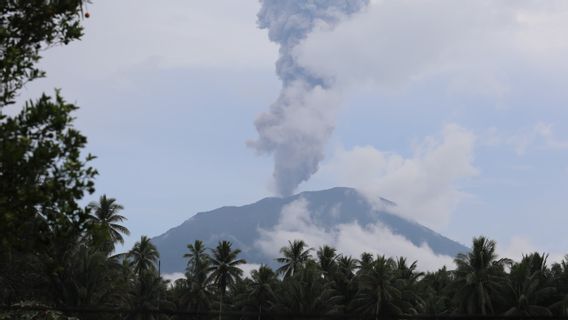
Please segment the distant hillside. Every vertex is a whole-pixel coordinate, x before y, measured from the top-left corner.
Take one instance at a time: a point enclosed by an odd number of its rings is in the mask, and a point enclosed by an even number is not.
[[[161,257],[162,273],[184,272],[186,262],[182,257],[187,250],[186,245],[198,239],[203,240],[208,248],[214,247],[219,240],[231,240],[234,245],[242,250],[242,256],[250,263],[258,263],[273,264],[273,260],[265,256],[255,246],[255,242],[259,237],[258,229],[270,229],[277,224],[283,207],[300,198],[304,199],[308,202],[310,212],[314,212],[314,218],[321,227],[330,228],[336,225],[356,222],[362,225],[380,222],[389,228],[392,232],[403,236],[414,244],[419,246],[425,243],[437,254],[453,256],[460,252],[465,252],[470,250],[461,244],[445,237],[424,226],[387,212],[375,210],[355,189],[347,188],[335,188],[327,190],[301,193],[293,196],[282,198],[271,197],[263,199],[255,203],[238,207],[231,206],[223,207],[207,212],[198,213],[180,225],[169,230],[163,234],[152,239],[153,243],[158,247]]]

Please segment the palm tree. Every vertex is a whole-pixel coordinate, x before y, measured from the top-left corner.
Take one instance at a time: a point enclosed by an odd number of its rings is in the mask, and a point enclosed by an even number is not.
[[[284,274],[284,279],[294,275],[294,273],[310,259],[310,254],[311,248],[305,249],[307,245],[304,241],[300,240],[295,240],[292,242],[289,241],[289,247],[282,247],[280,251],[283,257],[275,259],[278,263],[284,264],[276,271],[280,274]]]
[[[228,241],[220,241],[217,247],[212,251],[211,264],[208,271],[212,272],[209,277],[218,288],[220,293],[219,319],[221,319],[223,300],[227,287],[235,283],[236,279],[242,275],[243,271],[238,266],[246,263],[245,259],[238,259],[238,255],[242,251],[238,249],[232,250],[232,243]]]
[[[199,271],[203,270],[203,267],[206,266],[209,260],[209,256],[207,255],[205,246],[202,240],[195,240],[194,244],[188,244],[187,246],[189,253],[184,254],[184,258],[188,258],[187,267],[187,271],[191,273],[194,277]]]
[[[331,280],[328,286],[329,288],[330,303],[333,307],[333,312],[342,313],[348,312],[349,306],[357,292],[357,284],[354,272],[357,267],[357,261],[349,256],[338,255],[337,259],[336,266],[331,274]]]
[[[128,219],[118,213],[124,209],[122,205],[118,204],[114,198],[109,198],[105,195],[102,195],[98,201],[90,202],[87,207],[92,213],[89,218],[95,237],[101,237],[100,241],[104,243],[110,243],[109,248],[111,252],[114,248],[114,244],[118,242],[122,244],[124,243],[123,235],[129,235],[130,233],[128,229],[120,224],[118,224]]]
[[[551,316],[552,312],[546,307],[542,305],[555,293],[556,289],[550,285],[547,277],[548,273],[546,262],[548,255],[536,253],[524,255],[520,263],[515,263],[511,268],[508,285],[510,291],[507,295],[510,299],[511,308],[504,314],[510,316]]]
[[[356,307],[360,312],[373,314],[376,320],[381,316],[397,315],[402,313],[399,303],[401,296],[401,290],[397,287],[396,268],[396,264],[394,260],[380,255],[373,263],[370,269],[362,272],[359,279],[359,291],[353,302]]]
[[[156,247],[152,244],[147,236],[142,236],[140,241],[136,242],[132,249],[128,252],[128,256],[130,260],[130,265],[134,268],[134,272],[141,278],[144,273],[149,272],[156,272],[156,264],[159,258],[159,253]]]
[[[204,243],[200,240],[196,240],[193,244],[188,244],[187,247],[189,252],[183,255],[188,259],[186,272],[187,282],[189,289],[184,296],[184,304],[188,310],[199,312],[207,310],[209,308],[210,298],[210,294],[207,289],[209,285],[208,272],[210,264],[210,257],[207,255]]]
[[[457,267],[455,271],[457,290],[456,301],[460,310],[469,314],[477,314],[486,315],[490,313],[494,313],[493,301],[500,295],[498,293],[504,288],[505,275],[504,266],[511,263],[509,259],[497,259],[496,249],[496,245],[495,241],[486,239],[485,237],[473,238],[473,248],[468,254],[459,254],[454,261]]]
[[[422,300],[420,308],[421,313],[431,315],[442,315],[450,312],[453,294],[449,291],[453,288],[452,272],[447,270],[446,265],[442,268],[435,272],[427,273],[421,280],[417,289],[421,294]]]
[[[408,266],[406,258],[400,257],[396,262],[395,274],[401,291],[402,305],[405,313],[410,314],[418,314],[418,307],[423,304],[422,299],[417,291],[417,285],[419,278],[425,274],[417,271],[417,260]]]
[[[271,302],[275,300],[275,295],[273,289],[277,281],[276,275],[271,268],[265,265],[261,265],[258,270],[253,270],[251,273],[251,277],[252,281],[248,295],[251,301],[253,301],[258,307],[258,316],[259,320],[263,311],[263,305],[266,307],[270,306]]]
[[[568,315],[568,255],[565,255],[563,260],[559,263],[554,263],[551,268],[551,277],[555,288],[557,289],[557,293],[555,297],[555,303],[551,307],[557,315],[566,316]]]
[[[327,287],[326,281],[323,278],[322,272],[315,261],[310,260],[301,268],[297,269],[293,276],[290,276],[284,280],[277,294],[277,303],[274,310],[279,313],[306,314],[322,314],[336,311],[331,308],[330,299],[330,292]]]
[[[330,274],[336,266],[336,261],[338,257],[336,253],[336,249],[326,245],[319,248],[316,254],[318,259],[318,263],[320,268],[323,272],[324,276],[326,276]]]
[[[372,254],[367,252],[363,252],[360,257],[358,261],[358,273],[360,273],[371,270],[374,260],[373,256]]]

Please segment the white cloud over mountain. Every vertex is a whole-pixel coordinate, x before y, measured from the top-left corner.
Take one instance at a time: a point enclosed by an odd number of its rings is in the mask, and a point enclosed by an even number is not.
[[[383,224],[379,223],[362,226],[357,223],[339,224],[330,229],[326,229],[315,222],[308,207],[310,203],[301,197],[283,208],[280,215],[279,223],[270,229],[259,229],[260,237],[255,244],[267,256],[275,258],[280,256],[279,249],[288,245],[288,241],[303,240],[311,247],[316,249],[324,245],[329,245],[338,249],[340,253],[358,258],[362,252],[385,255],[389,257],[406,257],[411,260],[419,260],[419,270],[434,270],[445,265],[449,266],[453,264],[451,257],[435,254],[425,243],[421,246],[416,246],[403,236],[395,234]]]

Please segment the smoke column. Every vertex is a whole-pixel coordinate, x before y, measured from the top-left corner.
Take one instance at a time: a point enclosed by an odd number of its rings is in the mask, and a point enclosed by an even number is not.
[[[276,63],[276,71],[283,84],[279,97],[270,107],[269,111],[259,115],[255,122],[259,136],[257,140],[247,143],[261,154],[272,154],[274,158],[274,170],[273,174],[276,192],[281,195],[290,195],[300,183],[306,180],[318,170],[318,166],[324,155],[324,147],[335,127],[335,112],[339,103],[338,98],[330,90],[333,79],[311,73],[297,62],[294,56],[294,49],[316,27],[331,28],[348,16],[359,11],[367,5],[370,0],[261,0],[262,5],[258,15],[258,24],[261,29],[267,29],[270,41],[280,44],[279,57]]]

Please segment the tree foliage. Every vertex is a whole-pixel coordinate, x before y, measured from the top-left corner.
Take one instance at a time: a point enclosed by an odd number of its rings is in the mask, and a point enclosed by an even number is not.
[[[2,0],[0,6],[0,111],[4,106],[14,103],[18,91],[28,82],[46,75],[37,65],[41,57],[40,53],[47,48],[60,44],[67,44],[74,40],[80,39],[83,33],[81,22],[81,16],[84,0]]]

